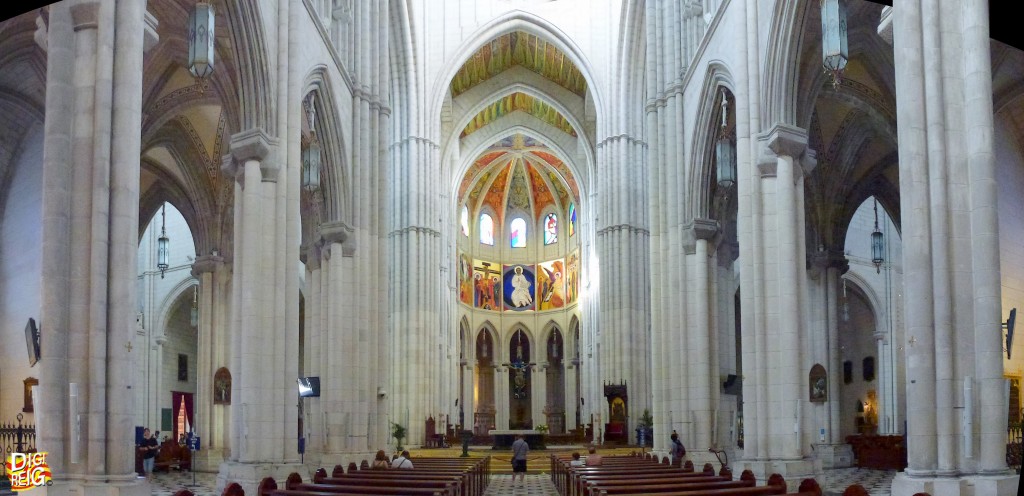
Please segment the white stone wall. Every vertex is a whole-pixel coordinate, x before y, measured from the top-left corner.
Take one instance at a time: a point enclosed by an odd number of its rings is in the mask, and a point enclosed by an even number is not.
[[[41,242],[42,144],[42,125],[34,125],[29,128],[11,165],[10,182],[4,186],[6,197],[0,208],[3,216],[0,221],[0,321],[4,323],[0,335],[0,407],[0,422],[15,422],[24,405],[24,380],[28,377],[40,378],[40,366],[29,367],[24,329],[29,318],[35,318],[38,327],[41,321],[40,294],[41,262],[39,247]],[[33,423],[33,414],[25,414],[23,423]],[[41,329],[41,346],[45,346],[46,329]]]

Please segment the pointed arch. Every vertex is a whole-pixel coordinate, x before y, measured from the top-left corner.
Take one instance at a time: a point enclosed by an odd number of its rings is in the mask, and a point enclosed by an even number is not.
[[[241,130],[256,129],[264,129],[269,136],[277,136],[277,121],[272,112],[278,107],[272,104],[272,96],[273,80],[270,74],[268,49],[266,45],[267,35],[264,29],[259,0],[239,0],[234,2],[225,2],[224,7],[233,45],[236,49],[236,59],[239,73],[238,88]]]
[[[735,87],[733,78],[726,64],[719,60],[709,61],[699,100],[701,104],[697,113],[692,137],[690,168],[686,175],[694,179],[688,182],[690,188],[688,212],[683,212],[683,219],[704,218],[711,218],[712,183],[715,179],[714,174],[714,143],[717,129],[713,119],[719,112],[715,105],[718,100],[716,95],[723,87],[735,96]]]
[[[565,53],[581,72],[587,82],[589,92],[593,99],[599,116],[604,115],[605,99],[601,90],[593,84],[597,79],[594,67],[571,38],[552,23],[533,14],[519,10],[512,10],[496,17],[463,40],[462,44],[442,66],[448,69],[439,73],[430,89],[430,108],[427,115],[439,115],[451,82],[459,69],[480,46],[504,34],[516,31],[523,31],[543,38]]]
[[[348,148],[341,133],[342,126],[338,114],[338,106],[326,65],[321,64],[311,69],[304,80],[303,101],[311,94],[315,95],[316,133],[323,146],[325,160],[321,169],[322,178],[320,191],[323,196],[323,204],[322,221],[327,222],[352,222],[353,209],[351,204],[350,171],[347,153]]]

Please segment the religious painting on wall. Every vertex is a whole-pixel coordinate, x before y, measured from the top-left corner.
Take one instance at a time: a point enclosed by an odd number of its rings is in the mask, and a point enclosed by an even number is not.
[[[811,369],[809,373],[809,401],[819,403],[827,401],[828,397],[827,390],[827,372],[821,364],[815,364]]]
[[[501,311],[501,265],[493,262],[488,262],[474,259],[472,268],[473,286],[473,303],[474,307],[486,310]]]
[[[566,266],[565,285],[566,305],[571,304],[576,302],[578,298],[579,284],[579,252],[575,251],[568,255]]]
[[[215,372],[214,379],[214,405],[231,405],[231,375],[227,368],[221,367]]]
[[[538,264],[537,279],[537,307],[540,311],[561,308],[565,305],[564,284],[564,277],[565,273],[563,259],[552,260]]]
[[[473,274],[472,265],[468,256],[464,254],[460,254],[458,261],[459,293],[459,297],[461,302],[467,305],[473,305],[474,301]]]
[[[533,265],[503,265],[503,299],[506,310],[525,311],[535,309],[535,291],[536,281]]]

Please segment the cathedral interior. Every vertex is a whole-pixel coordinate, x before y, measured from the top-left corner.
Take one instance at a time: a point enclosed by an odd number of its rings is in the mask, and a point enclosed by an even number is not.
[[[48,491],[82,496],[150,493],[135,477],[137,432],[147,426],[171,441],[195,434],[203,440],[191,467],[254,490],[260,476],[364,460],[397,441],[424,448],[456,442],[463,433],[484,446],[504,431],[540,432],[557,442],[629,447],[642,443],[664,455],[677,431],[697,466],[727,452],[735,471],[809,477],[854,464],[864,439],[890,439],[900,452],[891,494],[1014,495],[1019,484],[1024,350],[1013,338],[1017,308],[1024,307],[1024,50],[996,38],[987,0],[208,0],[65,0],[33,7],[0,22],[0,429],[0,451],[45,450],[55,483]]]

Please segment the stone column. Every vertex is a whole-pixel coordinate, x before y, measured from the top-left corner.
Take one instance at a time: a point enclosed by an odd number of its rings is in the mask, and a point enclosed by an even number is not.
[[[692,289],[690,296],[693,311],[692,316],[684,321],[684,333],[686,337],[687,359],[685,367],[686,375],[690,378],[691,390],[688,396],[687,409],[692,412],[692,427],[693,436],[686,441],[695,446],[713,446],[711,437],[714,412],[712,401],[712,388],[717,388],[718,371],[712,369],[712,341],[718,338],[712,327],[710,281],[712,275],[709,264],[709,243],[718,233],[718,223],[714,219],[692,219],[686,228],[687,234],[693,244],[687,247],[693,270],[691,279]],[[694,450],[693,456],[704,455],[705,450]],[[683,367],[677,367],[676,371],[682,371]]]
[[[304,376],[324,377],[325,334],[322,319],[325,312],[323,284],[323,271],[321,267],[321,252],[316,242],[307,248],[306,262],[307,290],[305,295],[304,364],[302,372]],[[325,448],[323,441],[325,436],[324,428],[324,392],[322,388],[320,399],[311,399],[303,400],[303,434],[306,439],[306,454],[316,453],[322,455]]]
[[[287,182],[278,183],[280,165],[276,140],[261,129],[249,129],[231,137],[232,156],[241,169],[242,187],[236,191],[235,270],[237,284],[233,289],[236,306],[233,334],[235,346],[232,350],[232,412],[231,461],[221,464],[217,485],[223,488],[228,481],[239,482],[247,492],[253,490],[264,476],[282,477],[293,471],[305,470],[296,464],[295,417],[296,404],[294,374],[297,368],[297,328],[283,330],[281,321],[289,304],[276,289],[284,286],[278,266],[288,264],[290,277],[295,277],[295,264],[299,259],[286,260],[289,252],[280,249],[277,239],[285,230],[277,229],[290,221],[284,218],[280,195],[286,194]],[[293,343],[285,343],[286,335]]]
[[[908,469],[893,479],[893,494],[909,494],[920,491],[945,494],[1014,494],[1020,476],[1008,474],[1005,467],[1005,438],[1006,412],[1002,398],[1001,297],[993,145],[992,91],[987,2],[932,0],[924,3],[910,2],[894,4],[893,36],[895,57],[900,164],[900,191],[903,204],[915,207],[902,209],[904,231],[907,373]],[[973,384],[974,402],[964,405],[964,383]],[[953,186],[969,188],[969,195],[953,194]],[[971,437],[962,431],[970,425]],[[968,346],[973,352],[957,353]]]
[[[543,424],[547,424],[545,412],[547,405],[547,377],[546,370],[550,365],[546,362],[542,362],[535,366],[532,366],[531,377],[532,384],[531,399],[531,406],[532,424],[535,429],[537,425]],[[544,346],[539,346],[540,351],[544,349]]]
[[[579,365],[578,360],[574,359],[565,367],[565,386],[564,390],[565,406],[565,429],[567,433],[573,429],[577,429],[576,420],[577,409],[579,408],[579,399],[576,393],[576,383],[579,370]]]
[[[37,449],[49,452],[47,461],[53,473],[68,473],[71,469],[68,453],[68,385],[69,374],[67,358],[71,347],[70,338],[72,313],[69,306],[71,273],[70,268],[71,245],[67,242],[71,234],[71,190],[73,186],[72,120],[66,117],[74,114],[75,52],[75,36],[69,2],[52,4],[49,9],[49,27],[46,38],[47,53],[46,92],[42,169],[42,220],[40,304],[47,312],[40,316],[39,327],[50,330],[46,345],[41,347],[39,398],[35,400],[38,430]],[[51,490],[58,494],[65,494],[70,490],[59,479]]]
[[[841,366],[838,330],[838,309],[839,301],[838,294],[840,277],[843,270],[835,263],[831,263],[827,265],[825,277],[826,279],[828,356],[827,372],[828,376],[828,435],[827,439],[829,443],[834,444],[844,443],[841,437],[841,414],[839,393],[841,381]],[[845,263],[844,259],[837,263]]]
[[[495,393],[495,405],[496,409],[495,420],[495,428],[500,430],[509,429],[510,415],[510,393],[509,370],[507,367],[495,366],[495,372],[497,387]]]
[[[217,255],[204,255],[196,257],[191,274],[199,280],[198,295],[197,390],[195,399],[193,427],[202,440],[202,449],[195,453],[196,470],[213,471],[223,459],[223,447],[222,434],[226,424],[223,415],[215,415],[222,407],[214,406],[214,374],[219,367],[218,342],[224,340],[223,328],[215,325],[216,301],[226,297],[218,291],[215,279],[217,273],[223,265],[223,258]]]
[[[462,377],[462,393],[459,405],[460,410],[463,416],[462,423],[462,430],[471,430],[475,423],[475,416],[476,406],[474,400],[474,377],[473,368],[468,360],[464,359],[460,366]],[[475,348],[467,346],[467,351]],[[461,439],[461,433],[456,433]],[[475,343],[475,339],[469,342]],[[471,355],[467,353],[467,357]]]
[[[806,134],[803,130],[778,124],[768,135],[768,147],[777,155],[774,199],[776,203],[774,226],[767,218],[766,229],[775,229],[774,249],[777,256],[775,280],[771,292],[776,299],[775,303],[767,302],[770,308],[777,303],[777,330],[769,330],[769,355],[773,370],[769,374],[778,396],[770,399],[772,424],[774,432],[772,457],[801,458],[800,432],[793,432],[799,414],[796,402],[801,400],[802,331],[805,319],[800,307],[799,278],[804,276],[804,261],[796,259],[799,252],[798,233],[803,231],[803,225],[798,223],[798,212],[803,210],[802,202],[798,202],[796,184],[803,171],[797,162],[806,150]],[[769,316],[775,311],[769,310]]]

